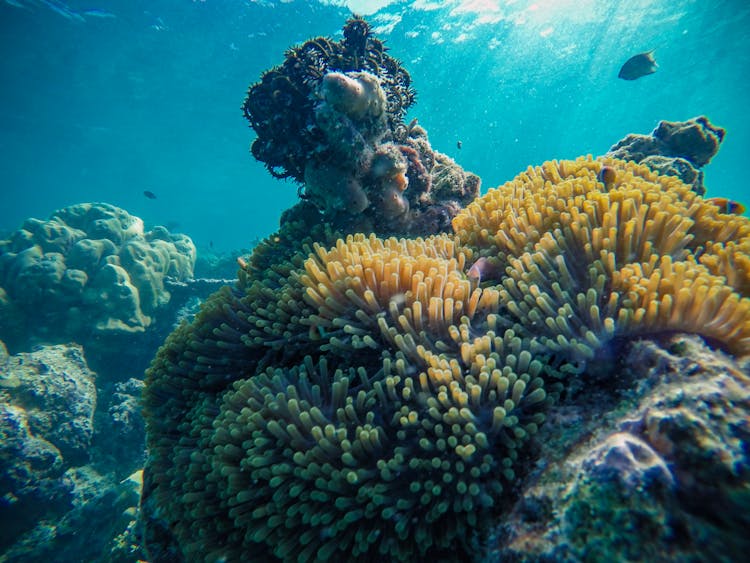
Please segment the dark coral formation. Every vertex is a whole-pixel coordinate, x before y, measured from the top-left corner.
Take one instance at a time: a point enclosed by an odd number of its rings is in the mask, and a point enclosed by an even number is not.
[[[373,36],[368,23],[355,16],[344,25],[344,39],[338,42],[322,37],[312,39],[287,51],[284,63],[268,71],[250,89],[244,105],[245,115],[258,135],[252,146],[252,153],[276,177],[293,179],[302,184],[300,195],[315,206],[316,214],[297,213],[310,227],[323,223],[346,232],[375,232],[382,235],[397,234],[427,235],[450,230],[450,221],[462,207],[479,194],[479,177],[466,172],[450,158],[433,150],[423,129],[414,121],[407,126],[403,122],[404,113],[415,102],[410,77],[397,61],[388,55],[382,42]]]
[[[710,123],[707,117],[700,116],[683,122],[661,121],[650,135],[630,134],[611,147],[606,156],[643,163],[658,173],[676,176],[689,185],[700,195],[706,194],[703,182],[703,173],[700,169],[708,163],[718,151],[726,130]]]
[[[385,94],[385,106],[380,113],[385,116],[388,128],[393,130],[402,122],[404,114],[414,101],[415,95],[409,74],[397,60],[387,54],[385,45],[373,35],[368,22],[355,16],[343,28],[344,38],[337,42],[325,37],[317,37],[287,51],[283,64],[265,72],[258,83],[251,86],[243,106],[244,114],[259,137],[252,144],[252,155],[265,164],[271,174],[279,178],[292,178],[300,182],[304,181],[305,165],[311,158],[324,162],[337,156],[317,122],[315,116],[315,109],[319,102],[315,94],[327,73],[366,73],[377,78]],[[367,116],[359,114],[358,119],[380,115]]]
[[[111,482],[87,468],[82,468],[70,476],[79,497],[73,504],[72,509],[63,515],[39,522],[37,526],[16,538],[15,543],[5,551],[0,551],[0,561],[54,561],[58,563],[76,563],[82,561],[97,561],[103,563],[128,563],[145,560],[140,545],[140,527],[138,523],[138,508],[141,486],[141,471],[136,472],[126,479]]]
[[[711,352],[698,338],[678,335],[663,343],[665,347],[647,341],[635,343],[626,354],[627,361],[607,378],[616,385],[607,392],[600,386],[586,385],[579,395],[549,410],[549,422],[540,432],[540,456],[549,461],[524,484],[520,501],[501,519],[490,561],[743,561],[750,546],[747,532],[750,525],[750,459],[746,445],[750,439],[750,371],[723,355]]]
[[[612,159],[574,161],[549,162],[526,172],[471,204],[453,220],[457,235],[398,240],[357,235],[294,253],[285,241],[277,262],[270,243],[258,246],[258,257],[243,263],[239,283],[210,297],[192,324],[179,327],[168,339],[147,373],[145,397],[149,459],[144,476],[144,504],[151,561],[238,560],[250,552],[262,560],[468,560],[478,556],[495,519],[512,504],[519,481],[534,463],[533,439],[560,390],[569,398],[586,382],[585,367],[612,352],[613,342],[682,330],[703,334],[741,355],[750,352],[750,299],[747,292],[748,264],[739,261],[750,243],[750,220],[724,215],[673,176],[660,176],[643,166]],[[597,180],[603,165],[613,170],[606,185]],[[624,456],[636,441],[617,445]]]

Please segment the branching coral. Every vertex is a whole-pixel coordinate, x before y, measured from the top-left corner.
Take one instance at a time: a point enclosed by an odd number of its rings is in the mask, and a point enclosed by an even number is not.
[[[338,557],[361,560],[465,560],[476,556],[492,521],[512,497],[519,475],[528,471],[528,444],[567,377],[614,338],[675,331],[698,332],[741,354],[750,352],[750,305],[746,253],[750,232],[748,219],[725,215],[672,176],[660,176],[643,166],[612,159],[581,158],[534,167],[468,206],[454,221],[456,234],[406,240],[354,234],[330,244],[312,244],[293,254],[284,244],[279,262],[270,261],[271,246],[244,266],[236,289],[224,289],[209,300],[192,325],[183,325],[169,338],[147,374],[145,398],[150,456],[146,471],[144,506],[154,506],[146,531],[161,525],[185,560],[239,560],[251,553],[260,560],[309,561]]]

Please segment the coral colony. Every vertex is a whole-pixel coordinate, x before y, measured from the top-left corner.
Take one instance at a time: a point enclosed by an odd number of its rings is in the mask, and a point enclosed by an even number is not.
[[[7,240],[0,242],[0,337],[12,348],[29,348],[36,339],[51,342],[86,342],[108,334],[140,333],[150,326],[158,312],[169,302],[170,296],[164,285],[165,278],[183,280],[192,277],[197,250],[187,235],[169,233],[163,226],[145,232],[143,221],[114,206],[103,203],[83,203],[55,211],[48,220],[29,219]]]
[[[415,99],[408,72],[388,54],[382,42],[373,36],[367,23],[356,17],[345,24],[344,37],[339,43],[320,36],[288,51],[283,64],[264,73],[260,82],[250,87],[243,109],[257,136],[250,149],[275,177],[293,179],[300,183],[303,200],[287,217],[304,218],[308,224],[326,223],[345,232],[375,232],[379,234],[426,234],[450,230],[450,222],[460,208],[479,194],[479,177],[466,172],[449,157],[432,149],[424,129],[414,122],[405,125],[402,118]]]
[[[361,561],[469,560],[479,556],[499,517],[516,500],[519,485],[536,460],[534,440],[557,401],[582,387],[587,363],[636,337],[678,332],[696,333],[737,356],[750,353],[750,220],[723,213],[674,174],[660,174],[646,165],[610,157],[545,162],[478,198],[479,180],[430,147],[424,129],[400,121],[414,98],[407,73],[390,57],[362,19],[347,21],[340,43],[319,37],[288,51],[284,64],[267,72],[248,94],[244,111],[258,135],[251,152],[276,176],[299,181],[303,201],[283,217],[281,230],[241,264],[239,282],[212,295],[192,324],[182,324],[166,341],[147,373],[145,397],[149,458],[144,475],[146,542],[152,561],[328,560],[335,557]]]

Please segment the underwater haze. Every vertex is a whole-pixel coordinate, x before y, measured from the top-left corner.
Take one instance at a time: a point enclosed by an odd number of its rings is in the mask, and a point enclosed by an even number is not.
[[[282,62],[285,49],[318,34],[340,38],[342,24],[353,11],[364,16],[411,75],[418,97],[406,120],[416,117],[429,133],[432,145],[481,177],[483,190],[511,179],[521,170],[549,159],[602,154],[628,133],[649,133],[661,119],[679,121],[703,114],[728,131],[720,152],[705,170],[708,194],[747,202],[746,165],[750,139],[750,114],[747,107],[750,63],[750,5],[745,1],[603,0],[360,0],[356,1],[244,0],[0,0],[0,79],[0,170],[2,174],[0,233],[13,231],[28,217],[46,218],[56,209],[86,201],[108,202],[144,219],[147,226],[160,225],[192,237],[198,248],[239,249],[277,230],[280,213],[297,201],[297,185],[272,178],[247,150],[255,136],[239,110],[248,88],[267,69]],[[632,82],[618,79],[619,68],[630,56],[653,49],[659,70]]]

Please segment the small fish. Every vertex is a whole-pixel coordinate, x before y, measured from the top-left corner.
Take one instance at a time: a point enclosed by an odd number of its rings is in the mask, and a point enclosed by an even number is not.
[[[152,191],[146,190],[143,193],[144,196],[149,199],[156,199],[157,197]]]
[[[85,22],[85,19],[78,13],[72,10],[65,3],[58,0],[38,0],[51,10],[67,19]]]
[[[742,203],[723,197],[714,197],[705,199],[705,202],[710,203],[717,206],[722,213],[729,214],[734,214],[741,215],[745,213],[746,207]]]
[[[604,184],[605,190],[608,191],[612,188],[616,180],[617,174],[616,169],[610,166],[604,165],[600,170],[597,175],[597,180],[603,184]]]
[[[100,9],[88,9],[79,13],[84,16],[102,18],[116,18],[117,16],[113,13]]]
[[[472,284],[472,287],[477,286],[481,283],[483,279],[499,277],[500,273],[499,269],[496,264],[494,264],[486,257],[479,257],[474,263],[467,272],[466,276]]]
[[[213,249],[214,245],[213,241],[211,239],[209,242],[209,248]]]
[[[458,140],[456,144],[458,150],[459,148],[459,151],[462,147],[462,141],[460,140]]]
[[[624,63],[619,72],[618,77],[625,80],[634,80],[646,75],[654,73],[658,66],[653,56],[654,49],[646,52],[633,56]]]

